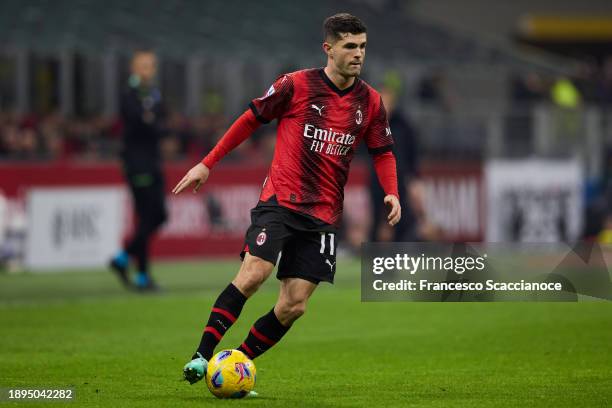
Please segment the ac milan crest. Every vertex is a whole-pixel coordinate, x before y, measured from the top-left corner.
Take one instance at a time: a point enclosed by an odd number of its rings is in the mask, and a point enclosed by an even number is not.
[[[266,233],[263,231],[257,236],[256,241],[257,245],[259,246],[263,245],[266,241],[267,237]]]
[[[357,125],[361,124],[363,119],[363,115],[361,110],[359,108],[356,112],[356,119],[355,117],[356,123]]]

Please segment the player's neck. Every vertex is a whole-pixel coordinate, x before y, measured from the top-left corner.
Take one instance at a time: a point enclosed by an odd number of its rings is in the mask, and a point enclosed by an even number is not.
[[[328,66],[327,65],[324,69],[325,74],[334,84],[338,89],[343,90],[352,86],[355,80],[355,76],[346,77],[341,75]]]

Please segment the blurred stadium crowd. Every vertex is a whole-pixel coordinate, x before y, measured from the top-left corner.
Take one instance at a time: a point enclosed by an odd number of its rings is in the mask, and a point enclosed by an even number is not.
[[[21,161],[36,160],[41,161],[73,159],[78,160],[107,160],[116,158],[121,145],[122,124],[119,116],[100,113],[73,115],[62,114],[57,106],[50,101],[47,107],[26,113],[18,113],[10,107],[4,107],[0,112],[0,159]],[[608,109],[612,106],[612,57],[600,66],[593,64],[582,64],[575,75],[556,75],[534,71],[511,73],[506,79],[509,115],[513,112],[518,116],[529,116],[528,109],[541,105],[571,110],[579,110],[587,106]],[[180,111],[177,106],[167,106],[168,112],[165,122],[162,149],[165,160],[197,159],[207,153],[233,120],[233,113],[227,113],[223,106],[223,95],[215,94],[209,96],[214,102],[213,112],[197,115],[188,115]],[[433,112],[443,120],[458,110],[465,109],[466,96],[458,91],[459,84],[449,77],[445,68],[434,68],[432,72],[423,74],[402,97],[402,104],[409,111],[416,111],[415,116],[417,131],[419,127],[419,112]],[[269,159],[274,142],[274,129],[264,129],[248,141],[237,154],[232,155],[233,160],[265,161]],[[486,156],[485,145],[479,144],[481,151],[471,152],[478,157]],[[391,79],[390,87],[403,87]],[[431,155],[440,153],[434,150]]]
[[[31,113],[24,115],[2,112],[0,116],[1,141],[0,146],[0,156],[6,160],[34,161],[63,160],[103,160],[116,159],[120,148],[123,125],[120,118],[116,116],[95,115],[86,117],[67,117],[58,112],[43,114]],[[209,150],[216,137],[224,131],[227,120],[223,115],[210,115],[193,118],[188,118],[174,111],[167,119],[165,129],[165,141],[162,146],[165,158],[169,160],[182,159],[186,157],[197,157]]]

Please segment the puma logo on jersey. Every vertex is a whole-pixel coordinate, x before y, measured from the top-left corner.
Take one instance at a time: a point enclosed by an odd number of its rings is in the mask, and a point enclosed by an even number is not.
[[[313,104],[311,104],[311,107],[316,110],[317,110],[320,116],[322,116],[322,111],[325,106],[324,105],[319,108],[317,105]]]
[[[271,85],[269,89],[268,90],[265,95],[257,99],[259,100],[263,100],[267,98],[275,93],[275,90],[274,85]]]
[[[326,261],[326,265],[327,263],[330,267],[330,271],[333,271],[333,268],[336,262],[335,262],[332,264],[327,258]]]

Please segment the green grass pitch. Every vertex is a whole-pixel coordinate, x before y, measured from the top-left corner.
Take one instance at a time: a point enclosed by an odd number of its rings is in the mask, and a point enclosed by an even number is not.
[[[537,406],[560,407],[612,406],[612,302],[556,303],[360,303],[358,261],[339,260],[336,285],[322,285],[315,293],[305,315],[276,347],[256,360],[260,398],[226,401],[214,399],[203,382],[191,386],[181,380],[181,369],[196,347],[213,301],[238,268],[237,261],[156,264],[154,272],[166,290],[164,294],[143,296],[124,292],[109,272],[0,275],[0,387],[32,388],[75,387],[75,400],[67,406],[106,407],[198,407],[202,406],[315,407],[526,407]],[[254,320],[273,306],[279,285],[273,277],[246,305],[242,315],[220,345],[227,349],[240,344]],[[23,403],[0,402],[0,406],[64,406],[62,402]]]

